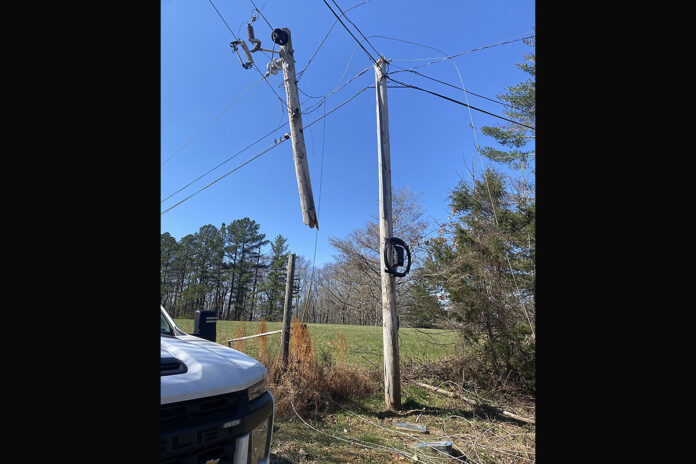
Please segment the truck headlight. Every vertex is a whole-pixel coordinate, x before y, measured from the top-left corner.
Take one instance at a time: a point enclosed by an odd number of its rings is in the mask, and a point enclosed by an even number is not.
[[[270,444],[273,418],[272,416],[261,424],[251,432],[251,458],[250,462],[253,464],[265,464],[269,462]]]
[[[264,379],[250,387],[248,390],[249,401],[252,401],[264,394],[267,390],[266,379]]]

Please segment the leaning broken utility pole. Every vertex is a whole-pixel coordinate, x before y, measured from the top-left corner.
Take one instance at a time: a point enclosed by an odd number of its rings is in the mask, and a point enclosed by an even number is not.
[[[300,104],[298,92],[291,36],[290,30],[286,28],[273,30],[272,39],[280,48],[279,56],[282,61],[282,66],[284,77],[284,84],[287,96],[287,102],[294,161],[302,212],[303,222],[311,228],[318,227],[318,223],[314,203],[308,168],[303,130]]]
[[[387,94],[386,71],[386,60],[382,56],[374,66],[375,72],[377,111],[377,123],[379,178],[379,216],[380,238],[380,267],[382,291],[383,337],[384,361],[385,402],[389,409],[401,409],[401,397],[398,334],[398,317],[396,313],[396,301],[395,276],[387,271],[385,263],[387,250],[387,241],[392,238],[392,207],[391,174]]]
[[[247,24],[248,41],[255,46],[250,50],[243,40],[235,40],[229,44],[237,54],[244,69],[249,69],[255,65],[252,53],[260,52],[271,52],[271,61],[267,64],[268,72],[263,75],[264,78],[277,73],[282,65],[284,82],[287,98],[287,103],[294,161],[302,212],[303,222],[311,228],[316,227],[318,230],[318,222],[315,209],[309,174],[303,130],[295,67],[290,30],[286,28],[272,30],[271,38],[274,43],[280,46],[280,52],[261,48],[261,41],[255,37],[252,23],[257,19],[253,16],[251,22]],[[239,52],[238,46],[241,46],[248,61],[245,63]],[[279,53],[280,58],[275,60],[272,57],[274,53]]]

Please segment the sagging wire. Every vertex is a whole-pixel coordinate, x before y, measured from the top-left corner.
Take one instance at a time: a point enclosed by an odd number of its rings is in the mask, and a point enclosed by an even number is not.
[[[418,442],[423,443],[422,439],[414,435],[409,434],[400,430],[391,429],[368,419],[345,408],[334,400],[326,395],[320,395],[332,401],[337,406],[349,414],[354,416],[368,423],[391,433],[398,433]],[[450,455],[443,451],[433,447],[432,450],[444,455],[444,459],[439,457],[433,459],[442,459],[453,460],[461,462],[476,462],[474,461],[470,461],[470,457],[460,450],[467,460],[462,461],[462,457],[457,457]],[[415,446],[409,446],[417,452],[419,451]],[[423,414],[422,410],[421,413],[418,417]]]
[[[243,163],[200,189],[177,203],[166,210],[159,213],[162,215],[186,201],[195,195],[206,189],[222,179],[223,178],[232,173],[279,145],[290,137],[289,133],[286,133],[281,140],[278,140],[273,144]],[[316,119],[302,128],[304,130],[308,128],[340,108],[355,98],[364,91],[370,87],[366,86],[342,103],[332,109],[323,116]]]
[[[257,85],[263,78],[263,77],[255,82],[232,102],[220,113],[216,116],[194,135],[189,139],[185,143],[163,162],[161,164],[162,167],[165,164],[170,160],[184,148],[192,141],[204,131],[215,121],[227,111],[233,105],[237,102],[247,93]]]
[[[289,397],[291,406],[295,414],[300,420],[305,425],[314,431],[341,441],[357,445],[365,448],[384,452],[395,453],[402,455],[410,459],[413,457],[407,453],[392,446],[387,446],[376,444],[368,444],[352,439],[340,437],[318,429],[307,422],[297,411],[294,405],[293,398],[296,392],[292,387]],[[418,459],[427,463],[430,459],[422,459],[424,460]],[[437,464],[439,461],[429,461]]]

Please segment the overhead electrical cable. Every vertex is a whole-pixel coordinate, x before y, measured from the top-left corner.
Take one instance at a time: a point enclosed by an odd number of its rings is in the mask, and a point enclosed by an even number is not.
[[[258,67],[255,62],[253,64],[258,73],[260,74],[271,90],[280,101],[287,107],[287,103],[282,99],[274,89],[266,77],[267,77]],[[208,0],[217,13],[220,18],[233,36],[237,42],[240,40],[227,23],[224,18],[215,5],[212,0]]]
[[[170,160],[206,129],[215,121],[221,116],[233,105],[238,101],[247,93],[259,83],[263,78],[261,78],[255,82],[246,90],[240,95],[231,103],[220,113],[216,116],[194,135],[189,139],[185,143],[163,162],[161,163],[161,167]]]
[[[253,0],[250,0],[256,11],[260,14],[271,30],[272,32],[274,28],[272,27],[270,23],[260,9],[258,9]]]
[[[179,189],[169,195],[160,201],[162,203],[178,193],[184,190],[196,182],[220,167],[224,164],[233,159],[259,142],[272,134],[277,133],[277,131],[289,123],[286,121],[257,140],[244,148],[216,166]],[[342,89],[371,68],[372,67],[368,66],[341,86],[337,86],[332,92],[322,97],[312,97],[315,98],[322,98],[322,100],[310,106],[310,110],[302,113],[305,115],[315,111],[323,104],[327,101],[330,96]],[[285,114],[281,108],[281,121]],[[368,88],[372,88],[369,85]]]
[[[268,20],[260,9],[256,7],[255,3],[251,0],[252,5],[254,6],[254,10],[258,12],[266,23],[272,32],[274,29]],[[273,45],[271,55],[269,59],[273,61],[273,54],[275,53],[275,49],[276,45],[274,41]],[[262,53],[266,54],[267,52],[261,49]],[[254,19],[255,18],[252,18],[252,23]]]
[[[290,138],[288,133],[281,140],[277,140],[274,144],[268,147],[241,164],[203,187],[174,205],[160,213],[162,215],[167,212],[183,203],[197,194],[213,185],[221,180],[225,177],[241,168],[282,143]],[[334,112],[355,98],[370,87],[366,86],[342,103],[338,105],[322,116],[308,124],[303,126],[302,130],[305,130]]]
[[[420,87],[408,84],[402,82],[392,78],[387,74],[387,79],[407,87],[422,91],[438,97],[469,108],[497,118],[532,130],[534,130],[534,128],[513,120],[489,112],[452,98],[443,95],[429,90],[424,89]]]
[[[392,66],[397,67],[401,71],[393,71],[389,74],[396,74],[402,72],[408,72],[413,73],[422,77],[442,84],[462,91],[474,96],[508,107],[513,107],[508,103],[502,102],[498,100],[475,93],[468,90],[463,89],[459,86],[440,80],[411,69],[404,69],[394,65]],[[521,108],[517,111],[522,111],[526,113],[531,114],[529,112]]]
[[[322,0],[338,20],[341,24],[351,36],[358,44],[368,56],[371,60],[372,62],[376,64],[376,61],[368,51],[362,45],[361,41],[359,41],[351,31],[347,27],[336,13],[327,2],[326,0]]]
[[[236,171],[250,162],[254,160],[269,151],[273,148],[279,145],[290,137],[285,137],[280,141],[275,143],[241,164],[200,189],[167,209],[160,213],[162,215],[167,212],[186,201],[197,194],[211,186],[230,174]]]
[[[343,89],[354,80],[367,72],[373,66],[368,66],[342,85],[335,87],[331,92],[324,96],[323,96],[321,100],[310,105],[306,110],[301,113],[304,115],[309,114],[315,111],[331,96],[335,93]]]
[[[318,217],[320,213],[321,201],[323,179],[324,161],[325,136],[326,128],[326,106],[324,100],[323,107],[324,112],[322,138],[321,161],[320,175],[319,186],[319,191],[317,213]],[[315,234],[314,250],[312,264],[312,271],[309,288],[305,299],[305,303],[301,322],[304,323],[305,316],[308,305],[310,294],[311,296],[311,290],[315,274],[316,264],[316,256],[318,240],[318,234],[319,230],[317,227]]]
[[[368,44],[375,52],[378,56],[382,56],[382,55],[371,43],[362,33],[355,23],[354,23],[348,18],[340,7],[335,0],[331,0],[336,6],[342,14],[353,26]]]
[[[506,106],[512,106],[507,103],[501,102],[497,100],[474,93],[463,88],[432,77],[411,69],[403,68],[392,63],[395,61],[404,61],[400,60],[389,59],[388,61],[391,66],[396,67],[400,71],[393,71],[388,74],[396,74],[402,72],[410,72],[420,76],[462,91],[467,93],[492,102]],[[368,38],[378,38],[391,40],[414,45],[430,49],[446,55],[447,53],[439,49],[425,44],[387,36],[379,35],[372,35]],[[461,80],[461,74],[457,65],[454,61],[453,64]],[[477,50],[494,46],[494,45],[482,47]],[[512,43],[510,42],[501,42],[495,45],[498,45],[504,43]]]
[[[455,58],[471,52],[479,51],[485,49],[516,42],[521,41],[535,37],[535,35],[530,35],[524,37],[513,39],[492,44],[472,49],[455,54],[442,57],[437,57],[414,59],[394,59],[390,61],[405,62],[425,61],[432,60],[431,62],[422,65],[418,65],[411,68],[412,69],[418,68],[431,65],[438,62],[447,60]]]
[[[338,22],[336,19],[333,24],[324,37],[312,55],[303,69],[297,73],[297,77],[298,83],[306,70],[316,55],[319,50],[323,45],[326,40],[333,29]],[[345,11],[347,12],[351,10],[369,2],[369,0],[363,2],[355,5]]]
[[[358,49],[357,44],[354,48],[342,75],[341,76],[336,86],[333,90],[329,95],[338,89],[339,89],[341,81],[342,81],[349,67],[356,50]],[[303,92],[301,92],[310,98],[316,99],[317,98],[324,98],[328,96],[319,97],[310,96]],[[373,66],[369,66],[362,71],[359,75],[371,68]],[[304,104],[306,101],[302,103],[304,107]],[[317,102],[320,104],[322,102]],[[316,105],[317,103],[313,104]],[[299,91],[299,85],[298,88]],[[315,110],[310,110],[313,111]]]
[[[274,133],[281,128],[288,124],[286,120],[286,122],[280,125],[252,143],[217,165],[214,167],[179,189],[160,201],[162,203],[204,177],[210,173],[236,157],[240,154],[247,150],[258,143],[265,138]]]
[[[162,203],[178,193],[184,190],[196,182],[236,157],[270,135],[276,133],[280,129],[289,123],[286,121],[257,140],[225,160],[187,184],[169,195],[160,201]],[[365,73],[371,67],[369,66],[363,70],[341,86],[337,86],[332,92],[322,97],[322,100],[311,106],[308,108],[314,108],[302,113],[305,115],[315,111],[324,103],[327,101],[330,96],[342,89],[358,77]],[[281,108],[281,121],[285,115]]]

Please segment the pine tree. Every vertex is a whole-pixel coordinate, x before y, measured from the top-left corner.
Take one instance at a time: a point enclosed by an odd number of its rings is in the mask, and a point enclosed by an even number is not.
[[[271,245],[271,259],[267,274],[263,284],[262,289],[266,296],[265,307],[265,316],[268,321],[277,321],[282,319],[285,289],[287,273],[288,251],[287,239],[278,233]]]
[[[260,232],[260,225],[249,218],[245,218],[238,220],[234,220],[227,228],[226,246],[225,251],[232,261],[230,267],[230,290],[227,303],[226,312],[227,319],[240,320],[245,311],[245,305],[252,292],[251,288],[259,260],[259,251],[261,247],[269,243],[264,234]]]
[[[494,138],[498,143],[509,150],[504,150],[488,147],[482,148],[481,154],[491,160],[519,168],[526,167],[535,155],[533,148],[525,149],[528,145],[534,145],[535,137],[535,51],[525,56],[526,62],[515,65],[532,77],[521,83],[507,88],[508,92],[497,96],[499,99],[508,103],[505,113],[507,117],[524,125],[509,123],[505,125],[491,126],[485,126],[480,129],[483,134]],[[534,48],[533,39],[528,44]]]

